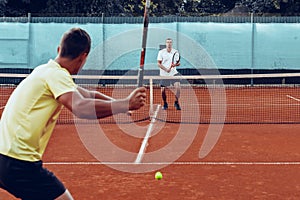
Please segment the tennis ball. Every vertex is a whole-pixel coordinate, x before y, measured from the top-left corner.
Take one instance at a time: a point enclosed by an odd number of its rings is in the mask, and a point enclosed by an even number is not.
[[[162,178],[163,177],[161,172],[156,172],[155,175],[155,179],[157,180],[161,180]]]

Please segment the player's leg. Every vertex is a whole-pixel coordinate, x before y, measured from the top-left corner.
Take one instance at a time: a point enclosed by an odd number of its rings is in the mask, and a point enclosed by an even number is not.
[[[161,91],[162,98],[163,102],[163,106],[162,109],[164,110],[168,109],[168,106],[166,92],[166,86],[168,85],[167,80],[164,79],[160,81]]]
[[[163,102],[163,110],[169,109],[168,108],[168,106],[166,92],[166,87],[162,86],[161,87],[161,91]]]
[[[32,162],[24,161],[16,159],[0,154],[0,180],[2,187],[10,193],[19,198],[23,200],[32,200],[51,199],[55,199],[61,196],[66,197],[68,196],[66,190],[64,186],[54,174],[43,167],[42,161]],[[67,200],[72,200],[72,197],[68,198],[63,198]]]
[[[175,91],[175,100],[174,105],[177,110],[181,110],[181,108],[179,102],[180,95],[181,89],[180,82],[176,82],[174,83]]]

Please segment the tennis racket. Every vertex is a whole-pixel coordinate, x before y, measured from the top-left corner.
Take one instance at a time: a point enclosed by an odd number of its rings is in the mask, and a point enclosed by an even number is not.
[[[146,0],[144,14],[143,24],[144,24],[143,28],[142,41],[142,47],[140,59],[140,67],[138,71],[138,87],[139,87],[143,86],[144,72],[144,67],[146,51],[147,35],[148,31],[149,17],[148,11],[150,7],[150,0]]]
[[[146,51],[147,35],[148,31],[149,17],[148,11],[150,7],[150,0],[146,0],[144,11],[143,27],[142,40],[142,48],[140,58],[140,67],[138,71],[138,76],[137,83],[138,87],[142,87],[143,86],[144,74],[144,67]],[[133,112],[132,111],[128,111],[127,114],[129,116],[131,116]]]
[[[174,64],[176,66],[180,61],[180,55],[178,51],[174,51],[176,52],[173,54],[172,60],[172,64]]]

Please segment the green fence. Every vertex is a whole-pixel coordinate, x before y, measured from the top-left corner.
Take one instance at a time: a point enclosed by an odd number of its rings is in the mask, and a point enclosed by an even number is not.
[[[234,71],[245,70],[252,73],[261,70],[300,70],[300,59],[299,55],[300,49],[300,17],[259,17],[251,15],[242,17],[225,16],[185,17],[176,16],[164,17],[152,17],[149,27],[149,35],[147,44],[146,67],[150,70],[157,70],[157,53],[159,49],[159,45],[163,44],[166,37],[172,37],[176,48],[181,52],[181,70],[190,69],[214,69]],[[27,17],[20,17],[0,18],[0,71],[7,70],[13,71],[25,69],[30,70],[56,56],[56,49],[62,34],[70,28],[75,26],[80,27],[88,31],[92,38],[92,50],[84,68],[88,70],[120,70],[125,71],[139,67],[139,60],[141,44],[142,17],[35,17]]]
[[[178,16],[156,17],[150,17],[151,23],[160,23],[183,22],[208,22],[229,23],[247,23],[251,22],[256,23],[300,23],[300,17],[298,16],[273,17],[255,16],[249,14],[249,16],[213,16],[191,17]],[[4,17],[0,18],[0,22],[16,22],[27,23],[27,22],[36,23],[94,23],[116,24],[123,23],[142,23],[143,19],[142,17],[107,17],[103,15],[102,17],[32,17],[29,13],[28,17]]]

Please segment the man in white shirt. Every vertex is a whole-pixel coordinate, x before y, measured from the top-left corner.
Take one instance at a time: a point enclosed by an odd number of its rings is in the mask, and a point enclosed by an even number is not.
[[[176,67],[180,65],[180,63],[179,54],[177,50],[172,48],[172,46],[173,42],[171,38],[167,38],[166,41],[166,48],[160,50],[157,57],[158,65],[160,69],[160,76],[170,77],[171,76],[176,76],[180,75],[177,70]],[[175,100],[174,105],[177,110],[181,110],[181,108],[179,104],[180,92],[180,80],[178,79],[173,80],[169,79],[162,79],[160,83],[163,102],[163,108],[164,110],[168,109],[168,106],[166,92],[165,88],[171,85],[174,85],[175,89]],[[177,51],[178,57],[175,57],[175,62],[173,62],[173,57]]]

